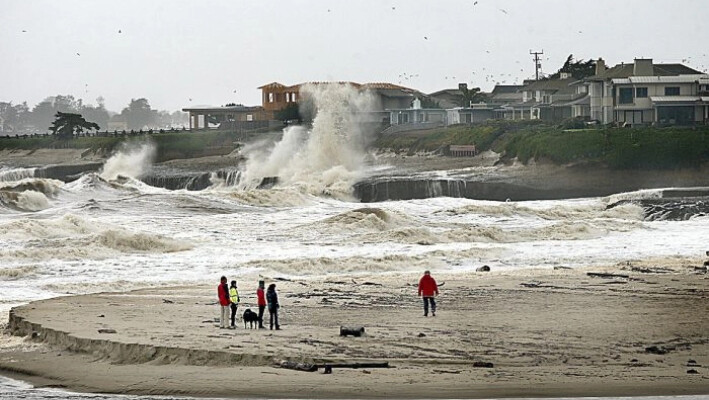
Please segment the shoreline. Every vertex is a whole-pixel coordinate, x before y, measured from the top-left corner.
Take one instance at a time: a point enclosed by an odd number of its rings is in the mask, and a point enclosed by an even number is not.
[[[187,286],[73,296],[38,301],[13,309],[7,332],[14,334],[0,351],[0,369],[34,384],[84,392],[232,397],[325,398],[444,398],[597,396],[709,394],[709,274],[696,272],[691,265],[678,265],[668,271],[645,273],[621,266],[576,270],[535,270],[520,274],[504,272],[478,273],[433,274],[442,285],[438,316],[424,319],[415,290],[416,275],[408,273],[356,278],[345,277],[276,281],[283,306],[281,331],[215,328],[213,318],[217,315],[211,286]],[[331,375],[288,370],[272,366],[279,360],[306,362],[388,361],[395,369],[334,369]],[[338,337],[339,325],[364,325],[367,333],[362,338]],[[252,300],[248,289],[243,287],[239,316]],[[590,270],[615,274],[607,279],[586,275]],[[475,368],[475,361],[493,362],[494,368]],[[97,329],[115,329],[117,333],[101,334]],[[654,345],[660,352],[647,351]],[[689,367],[691,359],[699,366]]]

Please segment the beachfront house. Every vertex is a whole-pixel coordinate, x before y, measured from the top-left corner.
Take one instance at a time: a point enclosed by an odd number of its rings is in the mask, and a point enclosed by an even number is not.
[[[589,96],[589,118],[604,124],[615,123],[626,126],[654,124],[684,124],[709,123],[709,76],[682,64],[654,64],[652,59],[635,59],[633,63],[622,63],[608,69],[603,59],[596,61],[596,70],[594,75],[574,83],[575,86],[584,86]]]
[[[258,106],[246,106],[238,104],[232,104],[215,108],[211,106],[182,108],[182,111],[189,113],[189,127],[191,130],[196,129],[204,129],[217,127],[228,129],[255,129],[269,127],[274,118],[274,112]]]
[[[574,116],[573,106],[581,104],[586,94],[578,92],[577,88],[570,86],[576,80],[568,72],[560,72],[558,78],[548,78],[532,81],[527,81],[519,90],[522,95],[520,101],[501,107],[503,119],[520,120],[540,119],[548,121],[560,121]]]
[[[265,110],[272,111],[277,111],[282,110],[292,105],[301,103],[304,99],[303,88],[307,85],[314,86],[326,84],[338,84],[349,85],[356,89],[363,91],[369,91],[374,97],[373,112],[380,112],[393,109],[402,109],[409,108],[415,98],[423,96],[417,90],[385,82],[364,83],[364,84],[353,82],[307,82],[288,86],[277,82],[273,82],[259,87],[262,92],[262,106]]]

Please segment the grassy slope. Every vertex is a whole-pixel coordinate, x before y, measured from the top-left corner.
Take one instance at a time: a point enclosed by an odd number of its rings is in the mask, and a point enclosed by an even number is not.
[[[563,164],[580,161],[599,162],[616,169],[650,168],[655,169],[667,169],[689,167],[696,167],[709,160],[709,127],[695,127],[641,128],[634,129],[622,128],[605,128],[578,130],[565,130],[559,127],[532,122],[508,122],[496,121],[487,124],[472,126],[455,126],[433,130],[426,134],[389,136],[378,139],[376,146],[395,150],[416,151],[433,151],[449,144],[474,144],[482,151],[490,149],[503,154],[506,159],[516,157],[525,163],[532,159],[546,159],[558,164]]]
[[[53,137],[38,137],[19,139],[0,138],[0,150],[27,150],[59,148],[88,149],[94,151],[103,151],[109,153],[115,150],[123,143],[129,144],[134,143],[138,144],[149,141],[157,146],[157,155],[158,161],[180,158],[189,158],[212,155],[227,154],[236,148],[235,142],[242,136],[238,134],[229,132],[211,131],[209,132],[173,132],[131,137],[81,137],[68,140],[59,140]]]
[[[428,131],[424,134],[404,134],[382,137],[375,142],[376,147],[413,152],[418,151],[433,151],[450,144],[474,144],[482,151],[490,149],[503,154],[507,158],[517,158],[525,163],[532,159],[546,159],[558,164],[565,164],[578,161],[599,162],[613,168],[622,169],[643,168],[666,169],[685,167],[696,167],[709,160],[709,127],[628,128],[604,128],[581,130],[565,130],[557,126],[545,125],[538,122],[517,122],[495,121],[486,124],[471,126],[454,126]],[[157,146],[158,161],[180,158],[189,158],[230,153],[236,147],[235,143],[242,135],[228,132],[212,131],[208,132],[180,132],[156,134],[137,137],[85,137],[64,141],[49,137],[18,139],[0,138],[0,149],[77,148],[110,153],[123,143],[139,143],[150,140]]]

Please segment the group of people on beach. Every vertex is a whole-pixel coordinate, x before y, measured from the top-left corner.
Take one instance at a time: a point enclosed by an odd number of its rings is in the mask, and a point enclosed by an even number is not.
[[[232,280],[230,286],[227,285],[227,277],[222,276],[217,291],[221,311],[220,320],[220,329],[235,329],[236,315],[240,299],[236,280]],[[280,325],[278,319],[278,311],[280,306],[276,289],[276,284],[270,284],[264,294],[265,281],[259,280],[256,292],[258,310],[258,329],[265,329],[263,322],[263,318],[264,312],[267,306],[270,316],[270,329],[280,330]]]
[[[232,280],[230,286],[227,285],[227,278],[222,275],[218,289],[218,297],[221,310],[220,323],[220,329],[235,329],[236,315],[240,299],[236,280]],[[270,315],[270,329],[280,330],[280,325],[278,319],[278,311],[280,307],[276,290],[276,284],[270,284],[264,295],[265,281],[259,280],[256,292],[258,310],[258,329],[265,329],[263,322],[263,317],[266,306]],[[435,280],[427,269],[419,281],[418,288],[418,296],[423,297],[424,317],[427,317],[429,312],[429,305],[433,316],[436,316],[436,305],[435,298],[439,293],[438,286]]]

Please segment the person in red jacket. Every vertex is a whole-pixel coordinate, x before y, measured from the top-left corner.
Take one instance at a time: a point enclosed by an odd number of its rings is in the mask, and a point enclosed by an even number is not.
[[[435,316],[436,309],[435,296],[439,294],[438,287],[436,282],[434,278],[430,275],[430,271],[425,271],[424,276],[420,279],[418,287],[418,295],[423,297],[424,307],[424,316],[428,316],[429,305],[429,301],[431,306],[432,316]]]
[[[229,289],[227,283],[227,278],[224,276],[222,276],[218,288],[218,297],[221,310],[220,323],[220,328],[223,329],[228,328],[230,307],[231,302],[229,294]]]
[[[259,310],[258,315],[259,329],[266,329],[263,325],[263,315],[267,304],[264,291],[265,283],[263,280],[260,280],[258,284],[257,295],[257,303]]]

